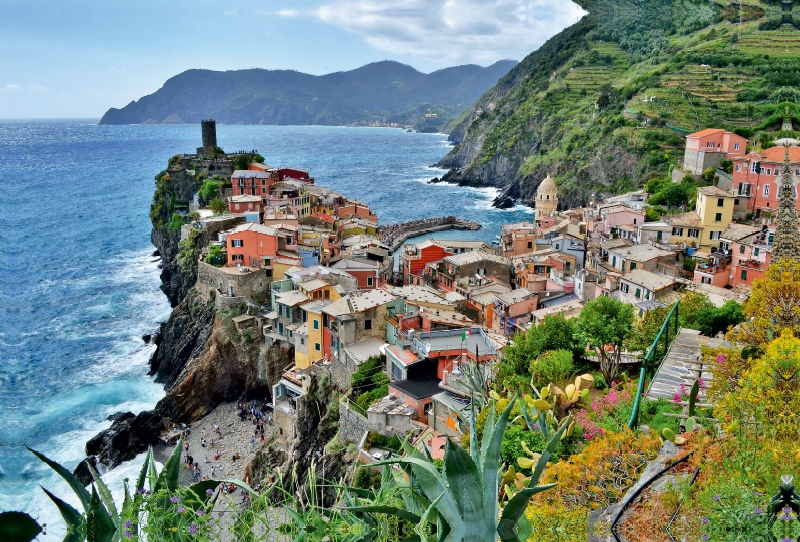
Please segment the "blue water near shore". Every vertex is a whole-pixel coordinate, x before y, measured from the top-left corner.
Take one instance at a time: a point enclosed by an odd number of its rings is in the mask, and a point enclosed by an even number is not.
[[[84,441],[111,424],[105,418],[114,412],[150,409],[165,393],[145,374],[152,349],[140,340],[169,315],[170,308],[159,288],[159,269],[151,254],[149,212],[154,175],[165,167],[170,155],[193,151],[199,144],[199,126],[98,126],[94,120],[52,121],[0,121],[0,315],[0,510],[25,510],[49,525],[46,540],[57,540],[62,532],[60,516],[38,486],[52,488],[59,496],[71,496],[68,487],[23,449],[26,444],[73,468],[84,456]],[[424,184],[445,172],[428,168],[450,150],[444,135],[410,134],[394,129],[314,127],[218,126],[218,142],[225,150],[258,149],[270,165],[309,169],[318,182],[372,205],[383,223],[453,214],[484,224],[480,232],[438,232],[435,237],[492,241],[502,224],[531,218],[525,207],[502,211],[490,208],[497,191]],[[103,476],[119,495],[123,476],[133,477],[137,466],[133,461]]]

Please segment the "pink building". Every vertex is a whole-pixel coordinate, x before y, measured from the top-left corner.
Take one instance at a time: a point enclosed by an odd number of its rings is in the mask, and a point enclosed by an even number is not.
[[[734,159],[733,184],[733,193],[738,197],[747,199],[747,210],[754,212],[757,216],[764,211],[776,211],[778,207],[779,190],[786,151],[784,147],[773,147],[763,151],[751,153]],[[792,197],[797,198],[797,177],[800,173],[800,148],[792,146],[789,150],[793,180],[795,191]],[[797,207],[800,211],[800,202],[796,201]]]
[[[695,175],[700,175],[709,167],[719,167],[722,160],[746,154],[747,144],[747,139],[722,129],[708,129],[687,135],[683,168]]]

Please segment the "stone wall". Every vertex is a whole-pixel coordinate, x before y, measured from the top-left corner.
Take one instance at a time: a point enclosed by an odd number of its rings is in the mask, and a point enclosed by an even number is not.
[[[349,407],[345,400],[339,400],[339,437],[342,444],[345,445],[349,442],[358,443],[368,429],[368,423],[366,418],[359,413]]]
[[[267,277],[263,270],[246,273],[230,273],[222,269],[200,261],[198,267],[197,289],[206,302],[210,301],[212,291],[220,290],[224,297],[228,297],[229,287],[233,287],[234,298],[246,298],[252,300],[259,298],[267,299],[272,279]]]
[[[217,291],[214,298],[215,304],[215,308],[218,310],[222,310],[229,311],[233,308],[239,306],[246,305],[248,300],[244,297],[231,297],[224,295]]]

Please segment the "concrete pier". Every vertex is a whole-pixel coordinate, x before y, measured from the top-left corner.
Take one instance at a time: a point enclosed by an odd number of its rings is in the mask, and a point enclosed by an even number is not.
[[[471,230],[476,231],[482,229],[482,224],[452,216],[448,216],[414,221],[397,225],[390,225],[394,227],[390,232],[385,229],[381,229],[381,240],[389,246],[395,252],[407,239],[433,232],[451,229]]]

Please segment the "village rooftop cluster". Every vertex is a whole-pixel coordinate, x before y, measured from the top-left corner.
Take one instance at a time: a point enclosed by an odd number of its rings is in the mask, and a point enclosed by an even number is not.
[[[591,202],[589,207],[560,210],[557,186],[549,176],[539,185],[532,221],[504,225],[495,242],[431,240],[403,245],[406,238],[453,227],[475,229],[479,226],[451,216],[382,227],[370,206],[318,185],[308,171],[294,168],[277,168],[255,162],[234,171],[230,159],[199,162],[210,173],[226,175],[231,184],[222,190],[228,210],[219,214],[194,204],[197,220],[182,226],[182,238],[202,234],[212,241],[199,260],[197,290],[220,310],[245,307],[233,320],[239,331],[264,344],[280,346],[295,360],[272,390],[277,440],[294,438],[296,421],[313,379],[326,378],[340,391],[344,410],[339,437],[360,444],[360,460],[370,463],[384,454],[369,447],[367,433],[403,437],[415,431],[415,446],[426,446],[435,459],[443,456],[444,436],[459,437],[469,399],[463,376],[465,363],[496,360],[512,337],[554,314],[575,318],[586,302],[605,295],[633,305],[638,318],[654,308],[669,306],[687,291],[701,291],[717,306],[747,299],[754,279],[763,277],[768,267],[775,229],[771,215],[778,207],[779,185],[787,159],[795,187],[800,173],[800,149],[792,139],[760,152],[747,152],[747,140],[724,130],[709,129],[687,136],[683,162],[673,173],[674,182],[715,169],[714,185],[697,188],[695,208],[646,222],[646,192],[639,191]],[[364,364],[379,361],[369,376],[384,373],[389,393],[362,408],[349,401],[353,377]],[[724,159],[733,162],[732,175],[719,168]],[[692,272],[683,264],[690,258],[697,262]]]

